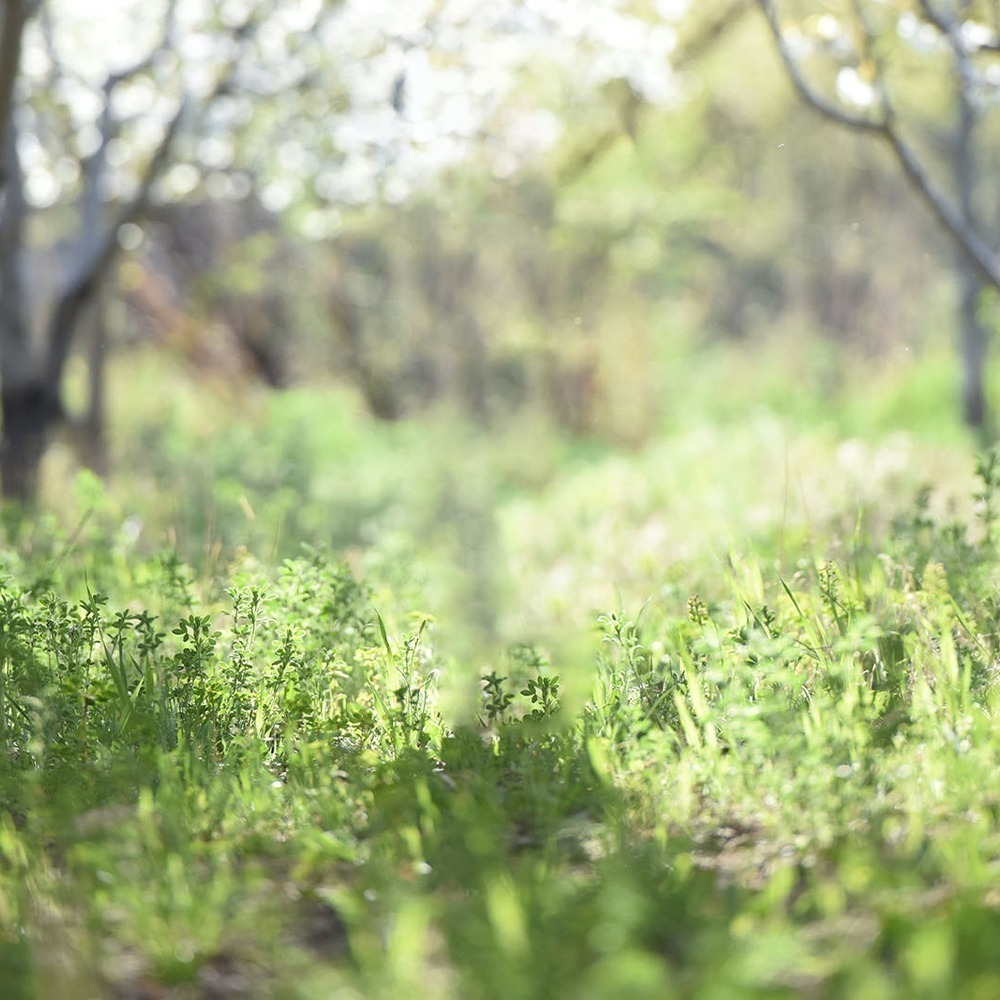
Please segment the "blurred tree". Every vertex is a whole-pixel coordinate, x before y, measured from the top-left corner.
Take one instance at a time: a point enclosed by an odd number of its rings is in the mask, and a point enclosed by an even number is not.
[[[83,12],[46,0],[9,0],[2,7],[0,95],[0,133],[3,139],[0,185],[0,407],[3,419],[0,470],[4,495],[26,503],[35,496],[40,463],[53,427],[67,419],[62,400],[62,380],[68,356],[117,256],[171,162],[178,136],[230,89],[265,12],[263,4],[252,5],[237,16],[202,16],[170,0],[153,16],[125,3],[119,17]],[[81,432],[99,433],[102,384],[98,372],[91,373],[91,412],[81,422]],[[212,39],[197,68],[185,67],[192,38]],[[93,51],[95,22],[104,35],[100,49],[113,55],[103,59]],[[103,347],[95,342],[90,364],[102,365]]]
[[[6,0],[0,7],[0,136],[3,168],[0,177],[0,476],[4,495],[25,501],[34,497],[40,463],[53,427],[67,419],[60,390],[67,357],[122,247],[136,247],[143,237],[136,223],[153,201],[244,196],[256,186],[262,206],[311,239],[328,235],[341,224],[344,210],[382,198],[397,205],[474,149],[483,150],[497,172],[509,175],[557,139],[560,123],[544,106],[621,78],[652,100],[669,95],[673,31],[650,14],[634,13],[615,0],[594,0],[582,8],[559,1],[527,5],[508,0],[485,4],[416,2],[402,7],[394,0],[158,0],[117,0],[94,10],[65,0]],[[666,20],[683,12],[683,4],[660,2]]]
[[[987,129],[987,114],[1000,98],[1000,7],[978,0],[895,2],[790,3],[788,18],[783,21],[773,0],[757,0],[770,28],[789,77],[800,98],[828,119],[844,127],[882,139],[891,151],[899,168],[958,247],[956,263],[959,293],[964,417],[985,436],[992,437],[984,381],[989,333],[981,317],[985,287],[1000,289],[1000,257],[994,247],[1000,239],[997,229],[998,210],[992,166],[996,156],[997,134]]]

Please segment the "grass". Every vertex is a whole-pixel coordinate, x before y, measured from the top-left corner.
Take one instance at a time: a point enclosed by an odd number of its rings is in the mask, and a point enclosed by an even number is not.
[[[537,454],[528,489],[505,442],[477,456],[474,436],[440,425],[424,444],[413,426],[382,435],[337,408],[324,425],[317,400],[301,394],[274,405],[243,481],[238,456],[251,450],[246,429],[223,430],[195,485],[215,506],[214,527],[194,519],[164,548],[153,527],[164,514],[84,478],[64,516],[8,527],[0,596],[0,980],[5,998],[462,998],[990,998],[1000,995],[1000,796],[990,783],[1000,764],[997,566],[1000,484],[995,460],[973,465],[947,437],[845,436],[846,428],[758,409],[740,419],[688,420],[648,448],[628,455],[597,447]],[[316,533],[324,504],[338,503],[325,544],[283,556],[265,509],[272,456],[287,456],[301,509],[281,514],[289,538]],[[323,463],[351,462],[358,501]],[[455,470],[438,461],[443,450],[468,457]],[[189,432],[175,427],[180,463]]]

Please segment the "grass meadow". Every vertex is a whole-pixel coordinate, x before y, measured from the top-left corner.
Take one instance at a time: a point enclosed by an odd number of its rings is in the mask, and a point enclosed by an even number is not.
[[[0,994],[6,1000],[264,1000],[550,1000],[803,998],[993,1000],[1000,995],[1000,567],[1000,452],[976,450],[953,415],[952,362],[934,357],[877,372],[861,364],[832,395],[779,367],[777,353],[748,357],[729,349],[693,361],[663,389],[662,427],[641,450],[564,439],[540,426],[513,422],[486,435],[443,415],[385,427],[360,418],[348,396],[314,390],[239,399],[179,382],[168,403],[143,388],[164,373],[134,360],[114,418],[117,475],[109,486],[83,473],[68,492],[69,457],[51,454],[49,513],[4,520],[0,604]]]

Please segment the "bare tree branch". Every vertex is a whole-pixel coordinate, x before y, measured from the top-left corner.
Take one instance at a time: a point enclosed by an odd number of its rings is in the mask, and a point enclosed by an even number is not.
[[[68,136],[73,133],[73,120],[65,95],[69,88],[63,85],[67,75],[59,55],[55,40],[55,31],[52,19],[51,9],[47,6],[43,6],[40,11],[39,22],[40,32],[48,60],[48,64],[45,83],[53,108],[53,116],[56,120],[56,128],[61,129],[63,135]]]
[[[902,134],[883,79],[879,80],[883,113],[880,119],[852,113],[819,92],[807,79],[790,48],[783,32],[772,0],[757,0],[774,38],[780,56],[795,90],[802,100],[825,117],[845,127],[879,136],[887,143],[908,180],[926,205],[958,244],[972,263],[992,285],[1000,289],[1000,262],[997,255],[955,202],[945,194],[931,176],[917,151]]]
[[[994,30],[994,36],[991,40],[977,38],[973,41],[962,36],[962,22],[939,9],[937,5],[929,0],[918,0],[918,5],[925,19],[947,38],[950,44],[968,59],[974,53],[987,53],[994,54],[1000,52],[1000,42]],[[998,22],[998,11],[994,5],[993,17],[994,25]],[[963,5],[958,12],[963,13],[968,9],[968,5]]]
[[[888,143],[905,174],[927,205],[988,281],[1000,289],[1000,265],[992,248],[964,218],[962,214],[934,182],[912,146],[906,142],[893,125],[888,124],[879,132]]]
[[[188,107],[186,100],[180,106],[168,124],[158,146],[149,161],[133,198],[121,207],[99,239],[93,241],[77,266],[66,290],[60,298],[49,327],[49,349],[47,361],[47,380],[50,385],[58,385],[66,362],[79,315],[89,302],[113,263],[118,252],[118,232],[121,226],[135,219],[145,210],[153,184],[162,173],[171,153],[173,144]]]
[[[122,206],[102,231],[97,225],[93,231],[82,231],[78,263],[56,307],[48,330],[47,380],[49,385],[58,385],[71,347],[79,316],[91,300],[113,264],[119,251],[118,232],[121,226],[140,217],[147,207],[152,188],[163,172],[170,158],[178,131],[194,101],[186,96],[166,127],[160,142],[150,158],[132,199]],[[84,192],[88,200],[81,208],[93,214],[99,203],[98,173],[103,164],[104,153],[115,127],[110,110],[112,90],[134,73],[143,71],[144,59],[126,73],[110,78],[105,85],[105,106],[101,129],[102,141],[93,164],[92,187]],[[235,59],[228,63],[215,82],[209,94],[200,99],[199,104],[208,105],[228,90],[239,66],[239,60]],[[259,8],[254,8],[247,17],[232,29],[232,36],[241,48],[252,38]],[[168,23],[161,46],[173,45],[172,30],[174,4],[171,3]]]
[[[935,27],[948,42],[963,96],[974,88],[976,81],[976,74],[968,48],[962,36],[960,23],[955,19],[946,16],[937,10],[929,0],[919,0],[919,6],[927,21]]]
[[[854,130],[878,133],[884,126],[884,122],[880,119],[869,116],[852,113],[827,97],[811,84],[803,72],[795,56],[781,27],[775,7],[772,0],[757,0],[758,5],[764,15],[787,73],[796,91],[805,102],[829,119]]]

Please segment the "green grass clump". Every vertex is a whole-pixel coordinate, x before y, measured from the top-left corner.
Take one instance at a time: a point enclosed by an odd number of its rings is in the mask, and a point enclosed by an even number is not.
[[[324,550],[307,551],[271,572],[244,558],[224,580],[202,584],[173,556],[136,560],[110,597],[97,592],[62,541],[44,545],[38,528],[0,583],[0,970],[6,997],[385,997],[498,998],[992,997],[999,991],[1000,795],[989,782],[1000,766],[996,459],[981,461],[974,519],[939,511],[924,492],[881,515],[856,517],[849,537],[836,516],[802,548],[764,531],[762,556],[728,554],[710,588],[682,590],[679,579],[644,604],[596,614],[585,648],[512,644],[481,665],[453,660],[437,640],[446,623],[382,599]],[[449,687],[475,674],[475,704],[448,709]],[[114,584],[114,560],[96,574]]]

